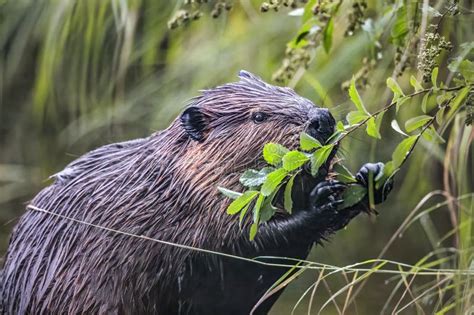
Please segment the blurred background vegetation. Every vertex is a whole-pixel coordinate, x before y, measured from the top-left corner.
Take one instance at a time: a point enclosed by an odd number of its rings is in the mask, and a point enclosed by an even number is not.
[[[278,12],[260,12],[261,0],[235,0],[230,11],[223,9],[217,18],[213,18],[216,1],[200,6],[202,15],[199,19],[170,30],[167,23],[183,5],[182,1],[130,0],[3,0],[0,4],[0,255],[5,253],[10,232],[25,209],[25,204],[43,187],[50,183],[49,177],[75,158],[100,145],[146,136],[167,126],[199,90],[235,80],[239,69],[248,70],[271,82],[285,58],[286,44],[299,33],[302,26],[301,15],[282,6]],[[456,202],[440,205],[448,194],[461,195],[455,183],[463,182],[463,192],[472,192],[473,180],[472,127],[466,126],[460,117],[443,131],[448,144],[434,146],[421,142],[408,163],[396,177],[395,189],[388,201],[376,209],[380,214],[376,219],[361,215],[323,247],[315,248],[309,259],[333,265],[343,266],[377,257],[394,235],[396,239],[386,251],[383,258],[414,265],[426,255],[432,254],[428,261],[439,261],[433,266],[458,267],[458,262],[460,211]],[[371,21],[363,31],[358,28],[346,37],[351,20],[345,13],[353,11],[353,1],[343,2],[335,19],[330,52],[316,44],[310,52],[310,62],[284,82],[319,106],[328,107],[338,120],[343,119],[352,107],[342,86],[355,75],[360,81],[360,91],[370,112],[374,112],[391,102],[391,96],[385,85],[386,77],[395,76],[403,88],[409,88],[409,75],[424,76],[416,69],[417,48],[407,50],[412,59],[398,77],[397,56],[406,52],[388,38],[402,6],[429,4],[428,19],[440,17],[450,3],[446,1],[368,1],[363,18]],[[382,140],[369,139],[362,131],[345,140],[342,150],[348,166],[355,172],[364,162],[389,160],[393,149],[403,138],[389,127],[395,112],[388,112],[381,128]],[[446,17],[439,30],[453,43],[454,49],[438,56],[441,79],[450,81],[453,77],[445,67],[460,50],[460,44],[473,41],[474,18],[472,1],[460,1],[461,15]],[[355,299],[359,315],[379,313],[393,292],[395,304],[404,292],[404,285],[399,291],[393,290],[401,276],[373,275]],[[290,285],[273,309],[272,314],[288,314],[304,291],[317,280],[318,272],[308,271]],[[343,274],[331,278],[317,289],[314,305],[319,305],[348,282]],[[399,235],[393,234],[422,199],[428,195],[420,210],[435,206],[433,211],[422,216]],[[421,298],[416,307],[406,309],[405,313],[430,313],[438,301],[439,296]],[[397,114],[401,121],[420,113],[420,99],[414,99]],[[435,280],[417,277],[412,284],[413,293]],[[296,310],[296,314],[307,313],[308,296]],[[323,314],[340,313],[342,309],[330,304]],[[472,225],[472,199],[464,223]],[[472,251],[472,232],[468,232],[466,251]],[[468,164],[456,160],[460,149]],[[451,292],[443,298],[449,301],[455,294]],[[463,294],[472,295],[472,285]],[[428,193],[443,190],[446,195]],[[408,16],[403,23],[413,23]],[[346,312],[355,313],[353,305]],[[344,296],[337,303],[344,304]]]

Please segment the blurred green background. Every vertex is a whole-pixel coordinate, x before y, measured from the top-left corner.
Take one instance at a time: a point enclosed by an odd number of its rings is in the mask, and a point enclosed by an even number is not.
[[[24,211],[26,203],[42,188],[50,183],[49,177],[75,158],[100,145],[146,136],[153,132],[167,127],[192,97],[199,94],[199,90],[236,80],[239,69],[248,70],[269,81],[284,57],[285,45],[295,35],[301,24],[300,19],[283,12],[259,13],[260,1],[236,0],[232,10],[213,20],[208,11],[197,21],[174,30],[168,30],[167,21],[177,9],[180,2],[147,0],[72,0],[68,1],[30,0],[3,1],[0,5],[0,257],[5,253],[10,232]],[[429,192],[442,187],[443,165],[429,147],[420,145],[408,165],[397,175],[395,189],[388,200],[376,210],[381,214],[374,219],[361,215],[323,247],[315,248],[310,259],[334,265],[342,266],[377,257],[404,219],[422,197]],[[361,68],[363,58],[370,53],[368,35],[361,33],[349,38],[343,36],[347,21],[340,19],[335,22],[334,44],[330,55],[318,48],[313,62],[307,72],[292,84],[298,93],[312,100],[316,105],[328,107],[339,120],[351,109],[346,92],[341,89],[341,83],[349,79]],[[453,245],[453,238],[447,238],[441,245],[431,241],[427,232],[431,229],[441,236],[452,229],[449,212],[443,207],[426,217],[426,224],[415,223],[395,241],[384,257],[412,265],[436,247]],[[370,140],[363,132],[348,139],[342,149],[347,164],[355,172],[364,162],[389,160],[392,150],[402,139],[387,123],[382,128],[383,141]],[[388,47],[369,78],[369,87],[362,94],[372,112],[392,100],[385,86],[385,78],[392,74],[394,49]],[[379,311],[392,291],[394,282],[387,275],[378,275],[371,278],[357,299],[358,314],[372,314]],[[304,290],[317,279],[317,272],[308,272],[291,284],[274,308],[271,314],[288,314]],[[370,15],[384,27],[382,16],[384,1],[369,1]],[[459,37],[471,36],[473,23],[467,18],[465,23],[456,29]],[[330,279],[327,284],[333,293],[347,282],[341,275]],[[329,291],[322,285],[316,293],[316,306],[327,299]],[[295,313],[306,313],[307,298]],[[338,313],[331,304],[322,314]],[[419,109],[407,106],[406,118]],[[435,197],[429,204],[443,200]],[[390,121],[392,113],[387,113],[386,121]]]

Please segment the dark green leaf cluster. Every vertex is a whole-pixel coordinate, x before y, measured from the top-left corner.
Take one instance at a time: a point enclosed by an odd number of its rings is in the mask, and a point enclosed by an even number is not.
[[[253,203],[253,222],[250,232],[250,239],[254,238],[257,232],[259,224],[271,218],[277,210],[272,204],[278,191],[284,187],[284,208],[289,214],[292,210],[292,189],[295,176],[300,172],[304,164],[309,163],[312,176],[316,176],[320,168],[327,160],[334,148],[335,144],[340,142],[347,135],[365,124],[367,134],[374,138],[381,139],[380,129],[383,119],[384,113],[393,107],[398,111],[407,101],[420,95],[424,95],[420,106],[424,114],[410,118],[404,123],[404,132],[395,119],[391,122],[393,129],[405,137],[396,147],[392,154],[392,160],[386,163],[381,174],[369,186],[369,194],[374,188],[379,189],[400,169],[410,155],[420,138],[435,145],[445,141],[433,126],[435,122],[440,125],[447,121],[451,121],[452,117],[463,107],[470,107],[469,102],[473,90],[472,79],[472,71],[463,71],[464,85],[452,88],[446,88],[443,82],[438,82],[438,70],[437,66],[430,74],[432,88],[426,88],[412,75],[409,82],[415,91],[407,95],[396,80],[390,76],[386,81],[387,88],[393,92],[393,98],[391,104],[374,113],[368,111],[353,79],[348,90],[349,97],[356,109],[348,113],[346,117],[348,124],[337,123],[335,132],[324,145],[306,133],[300,133],[300,150],[291,151],[282,145],[274,143],[267,143],[263,150],[263,158],[270,165],[258,170],[247,170],[240,178],[241,184],[250,189],[243,194],[229,191],[221,188],[221,192],[234,199],[227,211],[230,215],[240,213],[240,223]],[[350,207],[359,202],[367,193],[367,188],[355,184],[355,178],[342,164],[335,164],[334,169],[337,180],[349,184],[343,195],[344,202],[339,209]],[[436,100],[436,106],[432,106],[432,100]]]
[[[227,213],[231,215],[239,214],[240,218],[239,220],[241,224],[251,206],[252,208],[252,225],[250,231],[250,239],[253,240],[258,230],[258,225],[270,219],[275,213],[277,209],[273,204],[276,195],[282,188],[284,195],[284,208],[288,213],[292,212],[293,205],[292,196],[293,185],[295,177],[300,173],[304,164],[310,163],[311,174],[314,176],[318,173],[319,169],[327,160],[334,147],[334,143],[323,145],[317,140],[305,133],[301,133],[300,138],[300,147],[302,151],[294,150],[290,150],[280,144],[272,143],[268,143],[264,146],[262,154],[263,158],[268,165],[260,170],[248,169],[240,176],[240,183],[248,189],[243,193],[235,192],[221,187],[217,188],[226,196],[235,200],[227,207]],[[354,181],[354,177],[349,173],[344,174],[350,181]]]

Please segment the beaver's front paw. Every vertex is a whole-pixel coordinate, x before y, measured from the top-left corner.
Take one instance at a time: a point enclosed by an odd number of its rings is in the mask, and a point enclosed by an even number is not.
[[[326,214],[337,214],[337,209],[339,205],[343,203],[343,199],[341,197],[343,191],[346,187],[346,185],[340,182],[330,180],[332,181],[323,181],[316,185],[310,194],[310,208],[313,213],[317,215]]]
[[[373,183],[375,184],[379,178],[383,175],[384,164],[380,162],[378,163],[368,163],[364,164],[356,175],[356,178],[359,183],[367,188],[369,185],[369,178],[370,174],[373,174]],[[374,200],[375,204],[378,204],[386,200],[387,197],[393,187],[393,180],[394,179],[390,178],[384,182],[374,185]]]

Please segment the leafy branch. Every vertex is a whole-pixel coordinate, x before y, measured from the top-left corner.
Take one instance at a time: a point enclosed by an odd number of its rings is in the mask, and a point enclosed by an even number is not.
[[[364,187],[358,184],[353,174],[339,162],[334,169],[338,179],[349,185],[343,194],[344,203],[339,208],[344,209],[357,204],[369,193],[369,199],[373,199],[373,187],[380,189],[406,162],[422,136],[428,141],[439,143],[444,141],[432,125],[436,122],[441,123],[443,119],[443,114],[448,111],[447,117],[453,116],[466,100],[473,87],[470,77],[465,77],[464,84],[453,87],[438,86],[437,81],[438,68],[435,68],[431,76],[432,87],[426,88],[412,76],[409,80],[415,91],[406,95],[397,82],[392,78],[387,78],[387,86],[393,93],[393,99],[391,103],[373,113],[368,111],[356,87],[354,78],[351,82],[349,89],[349,97],[355,106],[356,110],[348,113],[346,126],[341,121],[337,123],[335,132],[324,145],[306,133],[300,134],[300,150],[291,151],[282,145],[274,143],[268,143],[264,146],[262,154],[265,161],[268,165],[260,170],[249,169],[244,172],[240,178],[240,183],[249,189],[242,193],[232,191],[222,187],[218,188],[223,194],[234,200],[226,210],[229,215],[239,214],[239,222],[242,223],[252,205],[252,218],[253,222],[250,229],[250,239],[253,240],[258,230],[259,224],[267,221],[276,213],[277,209],[273,204],[276,195],[283,187],[283,208],[291,215],[293,205],[292,193],[295,177],[301,172],[304,165],[309,163],[311,176],[316,176],[323,165],[327,164],[327,160],[336,146],[340,144],[343,139],[361,127],[366,126],[368,135],[377,139],[381,138],[380,129],[384,113],[395,107],[397,112],[404,103],[420,95],[424,95],[421,107],[425,114],[411,118],[404,123],[406,132],[402,131],[396,120],[392,121],[392,127],[406,138],[397,145],[392,155],[392,160],[386,163],[383,170],[383,174],[369,183],[369,191]],[[430,95],[434,95],[439,103],[433,116],[426,115]],[[419,130],[418,134],[412,135],[407,134]]]
[[[366,118],[359,123],[355,124],[356,125],[351,126],[350,130],[349,130],[340,136],[339,141],[341,140],[354,131],[363,126],[366,125],[371,118],[375,118],[381,114],[383,114],[395,106],[399,105],[401,102],[401,100],[397,99],[384,107],[376,111]],[[414,97],[428,93],[432,93],[436,89],[430,88],[414,92],[410,94],[406,95],[402,101],[403,102]],[[454,87],[446,88],[438,88],[437,91],[442,91],[447,92],[454,91],[458,91],[469,86],[471,87],[474,85],[462,85]]]

